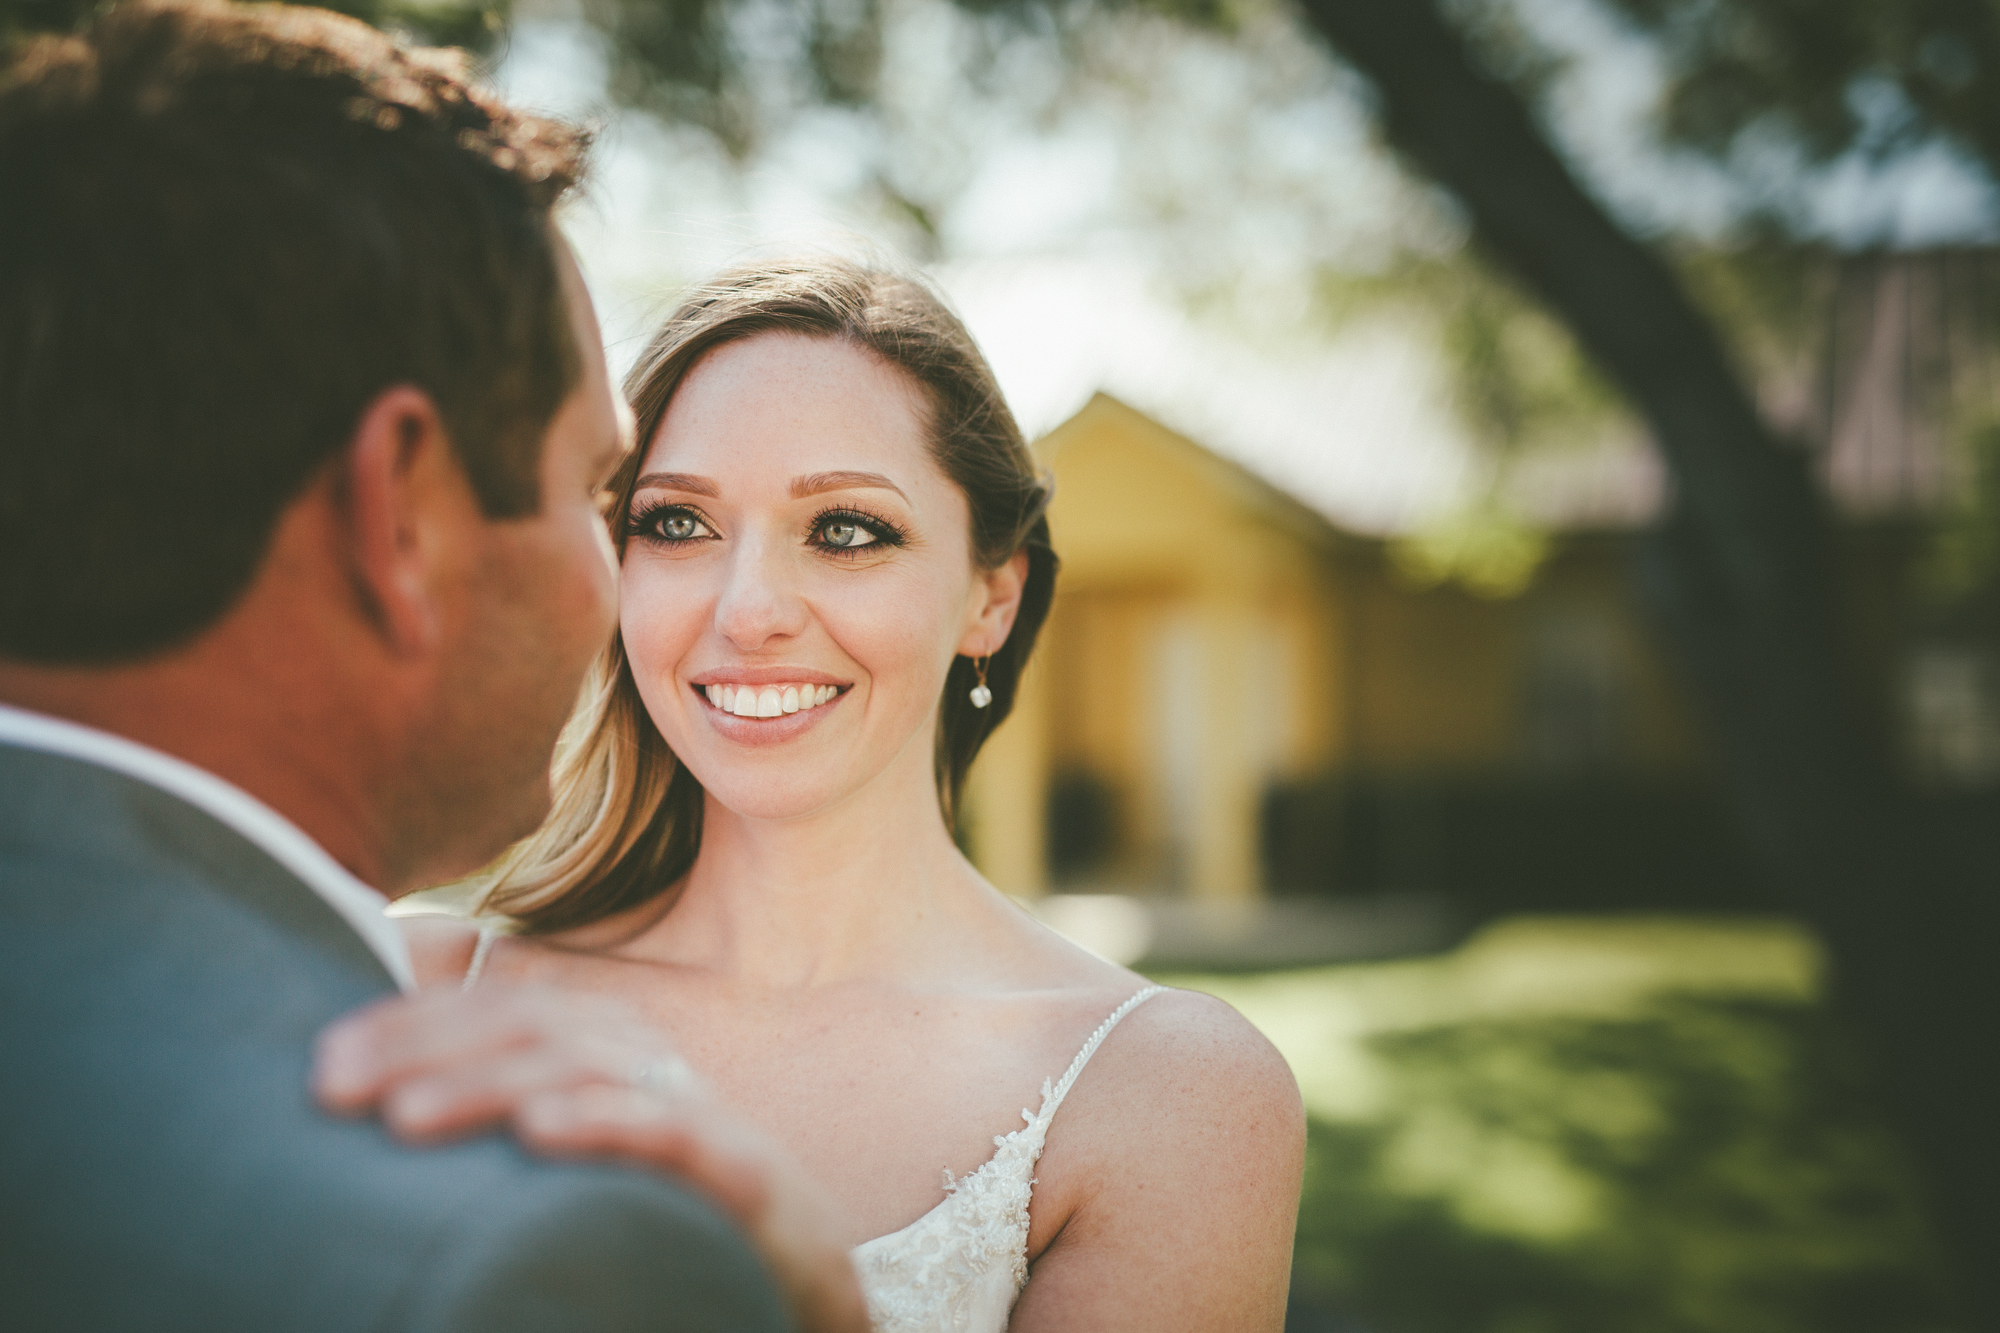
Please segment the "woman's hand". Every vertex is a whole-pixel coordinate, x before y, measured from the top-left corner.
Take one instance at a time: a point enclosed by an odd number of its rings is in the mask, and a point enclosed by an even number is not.
[[[412,1143],[433,1143],[506,1124],[531,1148],[554,1155],[608,1157],[674,1176],[706,1195],[734,1218],[759,1248],[807,1333],[867,1333],[866,1307],[830,1202],[777,1145],[710,1098],[660,1034],[611,1001],[547,988],[494,982],[469,993],[440,988],[380,1002],[329,1025],[317,1044],[312,1082],[322,1106],[341,1115],[380,1114],[393,1133]]]

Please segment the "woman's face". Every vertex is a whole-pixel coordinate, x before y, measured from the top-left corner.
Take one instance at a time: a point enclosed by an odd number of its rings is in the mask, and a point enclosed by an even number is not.
[[[923,391],[900,370],[847,342],[769,332],[721,346],[698,363],[677,392],[642,461],[623,566],[621,633],[638,689],[661,734],[716,801],[753,818],[794,818],[830,807],[898,765],[916,765],[929,782],[934,718],[945,675],[955,654],[991,652],[1004,638],[1012,607],[996,605],[995,578],[973,568],[967,501],[930,454]]]

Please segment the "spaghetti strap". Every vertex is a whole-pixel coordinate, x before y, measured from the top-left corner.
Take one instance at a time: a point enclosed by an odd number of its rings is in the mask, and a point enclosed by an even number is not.
[[[1154,984],[1139,991],[1126,1000],[1091,1034],[1061,1079],[1044,1092],[1044,1104],[1039,1118],[1045,1122],[1050,1119],[1094,1054],[1115,1027],[1131,1012],[1146,1000],[1170,988]]]
[[[475,948],[461,985],[462,991],[469,991],[473,989],[481,974],[493,944],[505,931],[499,924],[491,924],[481,928]]]
[[[943,1171],[944,1200],[901,1230],[865,1242],[851,1251],[876,1333],[933,1333],[943,1327],[997,1333],[1006,1328],[1012,1307],[1028,1278],[1027,1248],[1036,1169],[1054,1112],[1110,1032],[1138,1005],[1169,988],[1152,984],[1129,997],[1092,1032],[1060,1080],[1044,1080],[1040,1115],[1023,1108],[1024,1127],[994,1138],[995,1154],[983,1165],[962,1178]]]

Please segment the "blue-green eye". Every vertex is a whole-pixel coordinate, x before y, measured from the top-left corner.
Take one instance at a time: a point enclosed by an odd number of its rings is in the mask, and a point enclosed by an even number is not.
[[[676,505],[660,505],[642,509],[634,513],[631,523],[631,531],[635,536],[667,544],[680,544],[711,538],[716,535],[708,523],[692,508]]]
[[[903,530],[888,519],[845,506],[824,509],[814,517],[809,526],[807,544],[832,556],[870,554],[873,558],[903,544],[907,539]]]
[[[876,543],[879,539],[876,535],[857,523],[840,518],[823,523],[817,531],[822,545],[838,549],[854,549]]]

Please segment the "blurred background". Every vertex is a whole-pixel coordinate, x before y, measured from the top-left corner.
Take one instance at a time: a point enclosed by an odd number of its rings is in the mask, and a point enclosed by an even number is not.
[[[1286,1052],[1305,1092],[1313,1135],[1289,1328],[1379,1333],[1870,1332],[1999,1328],[2000,1181],[1992,1135],[2000,721],[2000,6],[1981,0],[344,0],[334,8],[474,51],[513,99],[600,126],[596,179],[567,217],[622,372],[683,285],[732,260],[807,246],[922,263],[966,317],[1053,478],[1062,590],[1015,714],[975,767],[960,840],[993,881],[1089,948],[1234,1002]],[[89,7],[77,0],[0,0],[0,31],[61,27]]]

